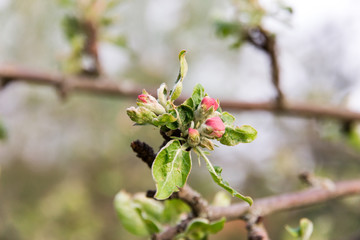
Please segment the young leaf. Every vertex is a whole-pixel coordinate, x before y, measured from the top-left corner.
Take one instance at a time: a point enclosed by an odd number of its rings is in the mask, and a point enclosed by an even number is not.
[[[135,203],[136,203],[139,205],[139,209],[140,209],[147,214],[148,218],[156,219],[158,222],[162,215],[164,210],[164,206],[160,202],[155,200],[151,198],[147,198],[144,193],[137,193],[139,194],[135,194],[133,198]]]
[[[220,143],[230,146],[234,146],[240,143],[247,143],[251,142],[255,139],[257,135],[257,131],[255,129],[248,125],[242,125],[244,126],[234,128],[230,127],[226,127],[225,132],[221,139],[220,138]]]
[[[234,196],[239,198],[245,201],[251,206],[253,202],[252,198],[248,196],[245,196],[241,194],[231,187],[230,187],[228,182],[224,181],[221,175],[222,169],[221,167],[216,166],[214,167],[201,149],[197,148],[196,147],[196,152],[197,152],[203,157],[206,162],[208,170],[210,173],[213,179],[217,184],[230,193]]]
[[[159,126],[165,125],[169,123],[175,122],[177,119],[177,118],[173,116],[173,115],[169,113],[164,113],[166,114],[163,114],[152,120],[152,124],[158,127]]]
[[[306,218],[302,218],[301,220],[300,218],[300,228],[302,240],[309,240],[311,235],[312,235],[313,229],[313,222]]]
[[[297,228],[293,228],[287,225],[286,224],[285,228],[290,235],[297,238],[300,238],[301,236],[300,228],[299,227]]]
[[[164,206],[165,205],[162,217],[162,222],[168,224],[173,225],[177,223],[180,219],[181,214],[190,212],[190,207],[180,199],[169,199],[164,202]]]
[[[191,97],[193,101],[194,110],[198,105],[199,105],[201,101],[205,96],[205,91],[202,85],[200,84],[198,84],[194,87],[193,92]]]
[[[150,234],[147,227],[139,213],[139,212],[136,208],[133,203],[130,195],[123,191],[121,191],[115,196],[114,203],[117,214],[125,229],[133,234],[140,236],[146,236],[150,235]]]
[[[188,99],[184,101],[181,105],[185,105],[191,108],[192,109],[194,109],[195,108],[194,103],[192,98],[188,98]]]
[[[221,175],[222,169],[222,168],[217,166],[213,167],[210,162],[206,164],[208,165],[207,166],[209,171],[213,179],[217,184],[230,193],[234,196],[241,199],[245,201],[250,205],[252,205],[253,201],[251,197],[247,196],[245,196],[241,194],[231,187],[230,187],[228,182],[224,181]]]
[[[170,96],[170,100],[173,101],[177,99],[180,95],[181,94],[183,85],[182,86],[183,79],[184,79],[186,75],[188,70],[188,66],[185,58],[186,52],[187,51],[183,50],[179,53],[180,69],[179,74],[174,86],[171,92]]]
[[[187,73],[188,69],[188,65],[185,57],[186,53],[186,50],[182,50],[179,54],[180,68],[179,76],[177,81],[181,80],[182,81],[185,77]]]
[[[210,223],[208,219],[202,218],[194,218],[188,225],[184,233],[179,235],[178,234],[178,238],[184,238],[192,240],[202,240],[207,239],[208,234],[214,234],[220,231],[224,226],[225,220],[227,219],[223,218],[213,223]]]
[[[190,153],[182,146],[178,140],[172,140],[165,145],[160,151],[156,157],[154,162],[152,166],[152,174],[155,181],[157,190],[155,198],[160,200],[168,198],[172,193],[178,191],[178,189],[184,186],[191,169],[191,162]]]
[[[181,105],[176,109],[178,110],[180,119],[183,126],[191,122],[194,118],[194,113],[192,109],[188,106],[186,105]]]
[[[227,112],[222,112],[221,117],[222,121],[224,122],[225,126],[229,127],[233,127],[235,121],[235,117],[229,113]]]

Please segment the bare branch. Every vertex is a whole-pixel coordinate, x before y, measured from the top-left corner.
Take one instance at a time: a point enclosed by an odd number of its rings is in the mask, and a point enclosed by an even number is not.
[[[226,217],[228,221],[238,219],[245,214],[251,209],[252,212],[256,212],[257,216],[265,216],[276,212],[308,206],[324,202],[333,199],[350,195],[360,194],[360,178],[355,180],[351,180],[339,182],[335,184],[334,190],[330,191],[323,188],[315,187],[301,191],[263,198],[255,200],[253,206],[249,208],[248,204],[243,202],[226,207],[209,207],[210,215],[210,219],[213,220],[219,219],[222,217]]]
[[[268,234],[263,224],[263,218],[260,216],[250,214],[242,218],[247,222],[247,226],[246,227],[248,231],[248,240],[269,240]]]
[[[86,78],[80,77],[65,77],[60,74],[52,74],[34,71],[14,66],[4,66],[0,66],[0,76],[8,85],[10,81],[24,81],[32,83],[48,85],[64,89],[65,93],[72,91],[79,91],[105,95],[109,95],[121,97],[137,97],[141,91],[141,88],[126,88],[123,85],[109,79],[101,78],[97,81],[91,81]],[[235,110],[260,111],[267,111],[279,114],[286,115],[309,118],[316,118],[320,119],[325,118],[329,118],[341,120],[351,120],[360,121],[360,113],[340,108],[328,106],[321,106],[312,104],[300,103],[283,103],[280,109],[275,102],[259,102],[255,103],[232,101],[222,101],[221,105],[223,109]],[[156,94],[155,90],[150,91],[151,94]],[[178,100],[181,101],[185,100],[185,97]]]
[[[270,59],[271,71],[271,78],[277,94],[276,99],[277,106],[281,109],[284,99],[284,95],[280,87],[280,74],[277,54],[276,49],[276,36],[268,31],[261,27],[251,28],[247,31],[246,39],[253,45],[258,48],[262,50],[268,55]]]
[[[192,211],[194,217],[202,217],[207,218],[208,216],[208,212],[207,210],[208,206],[208,202],[197,192],[187,185],[186,185],[182,188],[180,188],[179,192],[174,193],[172,196],[174,198],[178,198],[184,201],[185,202],[191,207]]]

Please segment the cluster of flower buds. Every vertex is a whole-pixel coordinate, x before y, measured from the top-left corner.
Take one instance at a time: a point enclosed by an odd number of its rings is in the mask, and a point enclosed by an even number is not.
[[[164,114],[166,111],[164,107],[152,96],[145,91],[144,89],[142,94],[138,96],[137,101],[137,105],[140,107],[134,108],[136,107],[131,107],[126,110],[128,114],[131,119],[132,120],[138,124],[142,124],[151,123],[153,119],[160,115]]]
[[[219,103],[216,99],[205,96],[202,100],[195,112],[195,122],[197,122],[196,127],[198,124],[198,129],[189,128],[188,131],[189,132],[188,139],[188,144],[192,147],[199,145],[202,147],[208,148],[210,150],[214,150],[214,144],[208,139],[220,139],[225,132],[225,125],[219,115],[216,111],[219,107]]]

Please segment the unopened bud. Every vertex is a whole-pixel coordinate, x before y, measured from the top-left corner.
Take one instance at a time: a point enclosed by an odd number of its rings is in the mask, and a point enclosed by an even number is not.
[[[201,127],[201,134],[210,138],[221,138],[222,136],[225,132],[225,126],[223,122],[220,117],[214,117],[207,119],[203,125]]]
[[[131,108],[127,108],[127,113],[131,120],[137,123],[137,124],[141,124],[152,123],[152,120],[157,117],[154,112],[144,107],[139,107],[137,108],[133,107],[129,107]]]
[[[187,141],[190,146],[193,147],[197,147],[195,146],[199,145],[200,141],[200,135],[198,131],[198,130],[191,128],[189,128],[188,131],[188,137]]]
[[[196,120],[203,122],[204,120],[213,115],[218,108],[219,108],[219,104],[217,100],[216,99],[205,96],[202,100],[197,109],[195,112],[195,116]]]
[[[154,97],[150,95],[144,90],[144,93],[138,96],[138,98],[137,105],[140,106],[144,107],[150,110],[156,114],[156,115],[160,115],[165,113],[166,112],[164,107],[160,104],[158,102]]]

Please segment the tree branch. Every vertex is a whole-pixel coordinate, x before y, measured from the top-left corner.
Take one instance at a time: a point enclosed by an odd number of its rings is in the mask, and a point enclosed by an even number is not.
[[[315,187],[300,191],[275,196],[267,197],[255,200],[253,206],[249,207],[247,203],[244,202],[232,205],[228,207],[210,207],[209,211],[211,211],[210,218],[212,220],[220,219],[222,217],[226,217],[228,221],[237,219],[250,210],[260,216],[265,216],[276,212],[308,206],[320,203],[328,200],[351,195],[360,194],[360,179],[353,180],[344,181],[333,184],[335,185],[334,190],[330,191],[323,188]]]
[[[333,191],[330,191],[323,188],[315,188],[315,187],[305,190],[269,197],[267,197],[255,200],[253,206],[250,207],[247,203],[243,202],[224,207],[218,207],[210,206],[207,208],[208,214],[208,219],[211,221],[217,220],[225,216],[228,222],[229,221],[240,219],[247,221],[249,233],[249,239],[258,239],[267,240],[269,239],[262,223],[262,217],[281,211],[306,207],[312,205],[321,203],[333,199],[353,195],[360,194],[360,179],[337,182]],[[171,239],[183,230],[185,229],[189,220],[187,220],[174,227],[170,228],[159,234],[158,233],[154,239],[159,240]],[[263,238],[253,238],[257,236]],[[253,216],[250,219],[249,216]]]
[[[279,108],[281,108],[284,100],[284,95],[280,87],[280,74],[278,61],[276,49],[276,36],[266,30],[260,26],[256,28],[250,28],[247,32],[246,40],[256,47],[262,50],[269,56],[271,68],[271,78],[277,94],[276,99],[276,103]]]
[[[141,92],[141,88],[128,88],[123,86],[123,85],[105,78],[101,78],[97,81],[90,81],[94,79],[89,79],[82,77],[65,77],[60,74],[51,74],[27,69],[14,66],[4,66],[0,66],[0,78],[8,84],[13,81],[21,81],[52,86],[65,91],[65,95],[69,92],[76,91],[121,97],[137,97]],[[301,117],[310,118],[316,118],[320,119],[325,118],[329,118],[341,120],[351,120],[360,121],[360,113],[336,107],[326,106],[321,106],[312,104],[300,103],[283,103],[280,109],[276,103],[272,102],[260,102],[254,103],[234,101],[222,101],[221,105],[223,109],[235,110],[260,111],[269,111],[277,114]],[[147,91],[153,95],[157,92],[154,90]],[[185,100],[187,98],[180,98],[179,101]]]

